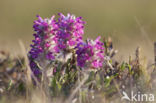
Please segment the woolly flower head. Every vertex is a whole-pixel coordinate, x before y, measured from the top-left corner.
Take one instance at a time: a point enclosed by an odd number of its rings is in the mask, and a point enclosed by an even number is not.
[[[52,40],[54,32],[54,29],[56,26],[54,18],[54,16],[50,18],[52,19],[43,19],[39,16],[37,16],[38,18],[38,20],[34,21],[34,25],[33,27],[36,32],[34,35],[35,39],[32,42],[34,43],[30,46],[32,47],[29,53],[30,53],[30,54],[33,59],[36,59],[40,56],[38,55],[43,55],[43,54],[47,56],[44,56],[48,58],[46,59],[54,59],[53,55],[52,57],[52,53],[49,49],[53,42]]]
[[[54,43],[52,39],[54,38],[54,34],[55,30],[54,29],[56,26],[55,19],[54,21],[54,16],[51,17],[51,19],[43,19],[39,16],[37,16],[38,19],[34,21],[34,25],[33,26],[35,32],[34,36],[35,38],[36,39],[32,40],[33,44],[31,44],[31,50],[29,51],[30,65],[31,68],[33,73],[34,73],[34,75],[38,77],[41,73],[41,72],[38,67],[36,63],[34,62],[36,61],[40,63],[42,63],[44,59],[44,63],[50,60],[53,60],[54,58],[53,52],[52,52],[50,48],[51,48],[51,47]]]
[[[104,49],[103,44],[104,43],[100,42],[100,37],[98,37],[95,41],[91,40],[87,40],[87,42],[82,42],[78,44],[76,48],[77,48],[76,55],[77,53],[77,63],[79,67],[84,68],[99,68],[103,66],[104,54]]]
[[[61,13],[59,13],[59,17],[57,22],[56,25],[57,23],[56,34],[56,39],[57,47],[58,51],[63,50],[70,49],[72,48],[77,44],[82,41],[82,36],[84,32],[84,26],[85,22],[81,20],[83,19],[80,17],[76,17],[73,15],[67,14],[69,15],[65,16]]]

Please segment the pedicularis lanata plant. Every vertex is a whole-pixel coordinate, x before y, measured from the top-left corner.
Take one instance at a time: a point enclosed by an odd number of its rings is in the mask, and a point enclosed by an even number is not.
[[[31,49],[29,53],[30,61],[30,66],[35,76],[37,76],[37,77],[42,74],[41,71],[37,65],[37,64],[43,69],[45,69],[48,64],[51,63],[58,62],[62,60],[65,64],[69,59],[74,58],[76,59],[75,64],[75,66],[77,66],[82,69],[98,69],[103,66],[104,56],[104,45],[101,41],[100,43],[100,37],[99,37],[95,40],[88,39],[85,41],[83,41],[84,30],[84,26],[85,22],[82,19],[82,17],[76,17],[73,15],[68,14],[67,16],[64,15],[60,13],[58,19],[55,19],[55,16],[52,16],[49,20],[48,18],[44,19],[43,19],[39,16],[37,16],[39,20],[34,21],[34,31],[36,32],[34,35],[35,39],[33,40],[33,44],[31,45]]]
[[[95,40],[88,39],[84,41],[83,39],[84,31],[84,26],[85,22],[82,19],[82,17],[75,17],[74,15],[68,14],[66,16],[61,13],[58,14],[58,19],[55,19],[55,16],[52,16],[49,20],[48,18],[44,19],[39,16],[37,16],[38,19],[34,21],[34,25],[33,27],[35,32],[34,36],[35,38],[32,42],[31,49],[29,53],[30,65],[32,72],[39,82],[40,81],[42,80],[42,76],[45,75],[48,77],[49,81],[54,79],[54,78],[60,81],[61,76],[63,75],[64,80],[61,80],[65,82],[68,81],[68,84],[76,81],[77,79],[77,71],[91,70],[92,69],[97,70],[103,67],[104,59],[104,43],[101,42],[99,37]],[[53,77],[50,80],[49,77]],[[62,83],[65,84],[67,83]]]

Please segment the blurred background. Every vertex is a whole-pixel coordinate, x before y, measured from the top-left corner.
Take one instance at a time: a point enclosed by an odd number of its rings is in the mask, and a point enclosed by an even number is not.
[[[20,52],[19,40],[22,40],[26,46],[28,48],[33,38],[32,34],[34,33],[32,28],[33,22],[36,18],[37,13],[38,14],[43,17],[49,17],[49,18],[53,15],[57,15],[57,13],[61,12],[65,14],[70,13],[74,14],[77,16],[82,16],[84,21],[88,22],[85,26],[85,37],[95,38],[99,35],[103,37],[112,37],[114,43],[114,47],[119,51],[118,56],[122,59],[126,59],[130,55],[134,55],[136,47],[139,46],[144,50],[143,53],[148,59],[153,59],[153,42],[156,41],[156,0],[0,0],[0,49],[6,49],[10,51],[15,54]]]

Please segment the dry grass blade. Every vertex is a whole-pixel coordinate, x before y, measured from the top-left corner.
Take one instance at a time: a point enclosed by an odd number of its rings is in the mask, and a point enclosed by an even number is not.
[[[41,91],[43,96],[44,97],[43,102],[45,102],[45,94],[42,87],[41,86],[37,79],[32,72],[30,66],[29,65],[29,61],[25,47],[22,41],[20,39],[19,42],[22,52],[23,56],[25,60],[25,63],[27,68],[26,68],[27,82],[26,80],[27,87],[30,87],[33,85],[32,82],[32,78],[35,80],[35,81],[37,85]],[[26,89],[28,89],[27,92],[27,97],[29,97],[29,94],[28,93],[30,92],[29,88]],[[32,77],[31,79],[31,75]]]
[[[135,20],[140,29],[141,33],[145,40],[147,40],[147,41],[149,45],[150,46],[154,45],[153,44],[150,39],[144,28],[139,21],[137,17],[134,17]]]
[[[136,56],[136,61],[137,65],[140,65],[140,52],[141,50],[139,46],[136,50],[136,54],[135,52]]]
[[[154,44],[154,57],[155,61],[154,59],[155,66],[155,70],[156,68],[156,41]]]
[[[77,87],[76,89],[75,87],[75,89],[71,94],[70,96],[65,103],[70,103],[74,97],[76,93],[80,90],[81,86],[85,83],[89,76],[88,74],[85,74],[83,79],[79,84]]]
[[[26,50],[24,45],[22,41],[20,39],[19,42],[22,52],[22,54],[24,57],[27,69],[27,78],[28,82],[27,80],[28,84],[31,84],[32,83],[31,78],[31,70],[29,66],[29,60],[28,59]]]
[[[26,50],[24,45],[22,41],[20,40],[19,39],[19,44],[21,48],[22,54],[24,58],[27,69],[26,67],[26,74],[27,78],[26,83],[27,87],[30,87],[32,84],[31,75],[31,73],[32,75],[31,70],[29,66],[29,60],[28,59]],[[29,97],[29,92],[30,92],[29,88],[27,88],[26,95],[27,102],[26,100],[25,103],[27,103],[29,99],[28,100]]]

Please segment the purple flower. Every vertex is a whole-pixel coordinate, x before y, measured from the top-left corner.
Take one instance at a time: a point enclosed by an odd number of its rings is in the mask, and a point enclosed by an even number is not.
[[[52,53],[50,49],[51,47],[54,35],[56,26],[57,26],[54,19],[54,16],[51,17],[51,19],[43,19],[39,16],[37,16],[38,18],[38,20],[34,21],[34,27],[33,25],[34,31],[36,31],[35,35],[34,33],[35,40],[31,41],[34,43],[31,45],[31,49],[29,53],[31,57],[31,58],[36,59],[37,59],[39,55],[46,55],[44,56],[48,58],[46,59],[51,59],[51,60],[55,58],[52,55]],[[48,55],[51,54],[51,56]],[[51,57],[53,58],[50,58]]]
[[[59,48],[57,48],[60,52],[60,50],[64,50],[67,49],[72,48],[80,42],[82,41],[82,36],[84,33],[84,26],[85,22],[81,20],[83,19],[81,17],[77,17],[77,18],[73,15],[68,14],[67,16],[62,15],[64,14],[59,13],[59,17],[57,22],[56,25],[57,23],[56,34],[56,39],[57,47]]]
[[[34,74],[35,78],[36,76],[38,80],[39,80],[41,73],[41,72],[37,65],[34,61],[30,61],[30,64],[29,64],[33,74]]]
[[[100,42],[100,37],[98,37],[95,41],[91,40],[87,40],[87,42],[82,42],[78,44],[76,48],[77,48],[76,55],[77,53],[77,63],[79,67],[88,68],[99,68],[103,66],[104,54],[104,49],[103,44],[104,43]]]
[[[41,72],[40,70],[34,62],[35,61],[39,62],[38,63],[48,60],[46,61],[54,60],[53,49],[51,49],[54,43],[55,46],[55,43],[53,39],[54,37],[55,32],[55,28],[57,27],[56,23],[54,19],[54,16],[51,17],[51,19],[43,19],[39,16],[37,16],[38,18],[38,20],[35,20],[34,23],[33,27],[35,32],[34,36],[35,38],[36,39],[32,40],[33,44],[31,44],[31,50],[29,52],[30,64],[30,68],[31,66],[32,71],[34,74],[36,76],[42,73]]]

